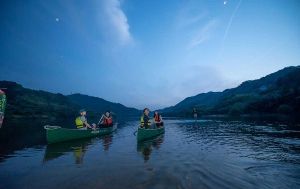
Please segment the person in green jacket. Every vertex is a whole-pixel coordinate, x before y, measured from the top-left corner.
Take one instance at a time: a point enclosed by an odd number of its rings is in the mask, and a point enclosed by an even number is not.
[[[77,117],[75,121],[76,127],[79,129],[85,129],[89,128],[91,129],[95,129],[95,125],[93,123],[92,126],[87,122],[86,113],[87,113],[85,109],[81,109],[79,113],[80,113],[80,116]]]

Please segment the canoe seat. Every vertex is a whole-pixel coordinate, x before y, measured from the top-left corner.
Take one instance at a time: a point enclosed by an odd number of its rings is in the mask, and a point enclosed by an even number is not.
[[[44,129],[50,130],[62,128],[60,126],[56,126],[46,125],[45,124]]]

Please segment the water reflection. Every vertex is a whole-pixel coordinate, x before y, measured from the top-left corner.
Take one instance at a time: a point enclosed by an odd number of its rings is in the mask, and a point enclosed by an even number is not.
[[[44,156],[43,162],[45,163],[48,161],[56,159],[67,154],[72,153],[74,158],[75,164],[82,164],[83,162],[84,157],[90,146],[100,140],[102,143],[104,151],[108,151],[113,140],[113,135],[108,135],[98,138],[92,138],[77,140],[64,142],[60,143],[52,144],[47,145]]]
[[[212,121],[200,122],[196,123],[191,121],[189,122],[180,122],[176,124],[176,130],[183,134],[184,139],[183,140],[189,143],[196,143],[202,149],[209,152],[215,150],[219,147],[224,149],[225,145],[229,151],[242,157],[249,157],[261,160],[283,161],[285,162],[296,163],[300,161],[298,154],[300,153],[299,146],[300,132],[293,127],[274,125],[266,125],[254,124],[237,121],[224,122],[220,121]]]
[[[62,156],[71,152],[73,153],[74,159],[76,164],[82,164],[85,153],[90,145],[92,144],[91,139],[82,139],[84,140],[79,140],[66,142],[54,144],[47,145],[44,156],[43,162],[45,162],[56,159]]]
[[[161,146],[164,140],[164,134],[162,134],[150,140],[142,141],[137,143],[137,152],[141,153],[143,157],[145,162],[147,162],[150,158],[150,156],[153,150],[154,149],[158,150]]]
[[[5,157],[5,161],[0,162],[0,188],[58,188],[129,188],[133,189],[142,188],[212,188],[216,189],[233,188],[243,188],[247,189],[258,188],[299,188],[300,178],[300,143],[299,128],[281,125],[272,125],[234,121],[200,120],[165,120],[167,126],[165,134],[144,142],[137,143],[136,138],[133,133],[136,129],[137,121],[130,121],[122,123],[117,132],[111,135],[50,145],[40,145],[18,150]],[[32,132],[28,132],[28,139]],[[40,164],[43,158],[45,163]],[[46,133],[42,133],[43,138]]]
[[[42,145],[46,144],[45,129],[42,127],[47,124],[52,125],[62,125],[65,127],[74,127],[74,119],[56,119],[54,120],[46,118],[44,119],[39,118],[35,119],[31,118],[25,118],[11,119],[7,118],[3,124],[0,130],[0,143],[6,145],[0,145],[0,163],[2,160],[3,162],[7,155],[15,153],[15,151],[21,150],[25,148],[32,147],[38,145]]]
[[[104,150],[107,151],[109,150],[110,146],[112,143],[113,135],[107,135],[102,137],[102,142]]]

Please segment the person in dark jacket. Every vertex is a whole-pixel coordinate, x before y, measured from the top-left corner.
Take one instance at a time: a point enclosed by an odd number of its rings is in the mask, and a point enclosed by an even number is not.
[[[151,124],[151,121],[149,116],[150,110],[147,108],[146,107],[143,111],[143,115],[141,116],[140,125],[141,128],[146,128],[146,129],[150,128]]]

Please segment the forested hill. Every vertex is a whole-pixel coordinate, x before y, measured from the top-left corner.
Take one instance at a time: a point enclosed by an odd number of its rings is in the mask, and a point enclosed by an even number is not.
[[[174,106],[159,110],[166,116],[191,116],[193,107],[196,107],[200,114],[208,115],[209,114],[227,114],[231,115],[252,114],[286,114],[300,116],[300,66],[288,67],[256,80],[242,82],[242,84],[235,88],[225,90],[222,92],[214,92],[202,93],[185,99]]]
[[[127,115],[139,115],[140,111],[136,109],[127,107],[117,103],[113,103],[100,98],[77,94],[73,95],[66,96],[61,94],[56,94],[44,91],[25,88],[21,85],[15,82],[7,81],[0,81],[0,88],[7,88],[3,91],[5,91],[7,98],[6,114],[5,115],[6,119],[9,118],[27,117],[46,118],[62,118],[73,117],[79,114],[78,113],[79,109],[84,108],[89,111],[89,115],[98,115],[106,110],[110,110],[118,114]]]
[[[109,110],[110,111],[111,111],[119,116],[135,116],[140,114],[142,112],[141,111],[134,108],[130,108],[123,105],[119,103],[115,103],[107,101],[101,98],[89,96],[87,95],[78,94],[75,94],[67,96],[69,100],[75,104],[80,106],[82,108],[86,108],[91,111],[94,112],[102,113]]]
[[[288,67],[259,79],[245,82],[235,88],[225,90],[222,92],[214,92],[202,93],[192,97],[189,97],[175,105],[161,110],[164,116],[173,116],[188,117],[192,115],[192,108],[197,108],[198,112],[203,115],[222,114],[234,115],[249,114],[281,114],[292,115],[300,117],[300,66],[295,67]],[[66,96],[61,94],[56,94],[44,91],[28,89],[17,83],[9,81],[0,81],[0,88],[6,88],[7,100],[6,117],[33,117],[56,118],[73,117],[78,114],[79,109],[84,108],[88,110],[90,115],[97,115],[107,110],[110,110],[119,115],[124,116],[138,116],[141,112],[134,108],[130,108],[118,103],[113,103],[100,98],[79,94],[75,94]]]

